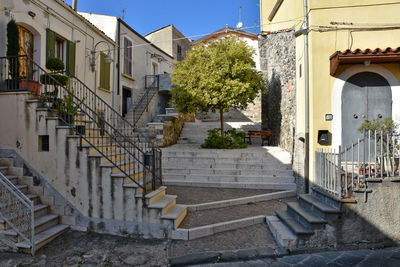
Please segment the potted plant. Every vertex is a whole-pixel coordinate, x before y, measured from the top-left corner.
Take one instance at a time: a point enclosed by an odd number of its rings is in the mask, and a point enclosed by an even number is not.
[[[77,114],[79,109],[79,105],[75,104],[74,101],[74,95],[73,97],[74,92],[72,91],[73,92],[67,94],[61,101],[55,101],[54,103],[56,110],[59,115],[59,118],[63,121],[64,125],[71,126],[73,126],[74,122],[74,118]]]
[[[57,97],[58,93],[58,87],[59,85],[64,86],[64,87],[68,85],[68,76],[64,75],[60,73],[64,68],[64,64],[62,60],[58,58],[49,58],[46,62],[46,68],[52,73],[45,73],[40,75],[40,82],[43,84],[49,85],[53,85],[55,89],[50,92],[54,99]]]
[[[18,57],[19,51],[19,34],[18,27],[14,19],[11,19],[7,25],[7,49],[6,54],[8,58],[9,65],[8,66],[8,77],[10,77],[6,80],[7,88],[10,89],[19,89],[19,85],[18,81],[19,77],[19,61]]]
[[[365,120],[361,125],[358,131],[365,134],[371,131],[371,138],[374,139],[376,134],[377,140],[375,140],[377,147],[377,158],[378,166],[376,166],[377,171],[382,168],[381,172],[385,172],[385,169],[389,171],[393,170],[397,171],[399,167],[399,158],[400,144],[393,144],[392,138],[394,134],[396,134],[398,126],[391,118],[385,118],[383,119],[374,119],[373,121]],[[381,147],[377,142],[382,142]],[[370,171],[376,171],[373,167]],[[360,174],[364,174],[363,173],[360,169]],[[388,154],[389,160],[387,157]],[[366,172],[367,175],[367,169]]]

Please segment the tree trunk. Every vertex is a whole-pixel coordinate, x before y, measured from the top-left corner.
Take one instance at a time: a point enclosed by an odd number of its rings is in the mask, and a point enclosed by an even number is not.
[[[220,115],[221,131],[221,136],[224,136],[224,123],[223,114],[223,110],[224,109],[220,108]]]

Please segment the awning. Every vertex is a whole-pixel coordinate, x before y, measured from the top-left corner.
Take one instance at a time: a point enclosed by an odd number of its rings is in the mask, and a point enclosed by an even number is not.
[[[362,49],[349,50],[349,49],[342,52],[340,51],[335,52],[334,54],[330,56],[330,75],[334,76],[336,72],[339,65],[348,64],[361,64],[365,63],[369,64],[374,63],[393,63],[400,62],[400,47],[393,49],[389,47],[383,50],[379,48],[373,50],[369,49],[361,50]]]

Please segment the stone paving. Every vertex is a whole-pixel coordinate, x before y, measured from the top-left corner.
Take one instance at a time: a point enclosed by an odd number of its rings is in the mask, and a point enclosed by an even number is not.
[[[377,250],[368,250],[342,251],[333,251],[308,254],[290,255],[278,257],[271,255],[267,255],[269,250],[259,250],[259,255],[264,256],[257,259],[242,260],[236,261],[214,263],[202,264],[188,263],[190,264],[181,264],[177,260],[173,266],[186,266],[219,267],[229,266],[230,267],[261,266],[288,267],[292,266],[307,267],[334,266],[341,267],[345,266],[366,267],[376,267],[380,266],[389,267],[396,267],[400,266],[400,247],[395,247],[393,248],[389,248]],[[250,257],[256,253],[255,251],[242,251],[242,258]],[[218,253],[215,261],[224,261],[223,253]],[[197,258],[203,260],[207,259],[207,255],[197,255]],[[209,254],[209,259],[215,259],[215,255]],[[264,255],[260,254],[265,253]]]
[[[6,252],[5,247],[0,244],[0,267],[7,267],[16,266],[57,267],[130,266],[222,266],[336,266],[340,267],[349,266],[367,267],[372,266],[381,266],[396,267],[400,266],[400,247],[389,248],[374,250],[332,251],[309,254],[303,254],[289,255],[287,251],[275,247],[274,241],[263,223],[244,229],[240,229],[197,240],[187,241],[143,240],[134,238],[113,236],[102,234],[77,232],[71,231],[57,238],[48,246],[38,251],[35,257],[25,254]],[[263,236],[264,242],[254,242],[256,236]]]

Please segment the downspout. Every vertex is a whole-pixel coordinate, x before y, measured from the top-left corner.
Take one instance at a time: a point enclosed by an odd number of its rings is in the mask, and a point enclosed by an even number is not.
[[[117,39],[118,37],[117,46],[118,46],[117,53],[117,59],[118,57],[117,63],[117,67],[116,65],[117,71],[117,95],[120,95],[120,46],[121,41],[120,38],[120,22],[118,19],[117,28]]]
[[[304,23],[303,27],[304,39],[304,63],[305,85],[305,162],[304,160],[305,166],[305,193],[309,193],[309,171],[310,153],[309,148],[310,150],[309,123],[309,73],[308,50],[308,27],[307,0],[304,0]]]

